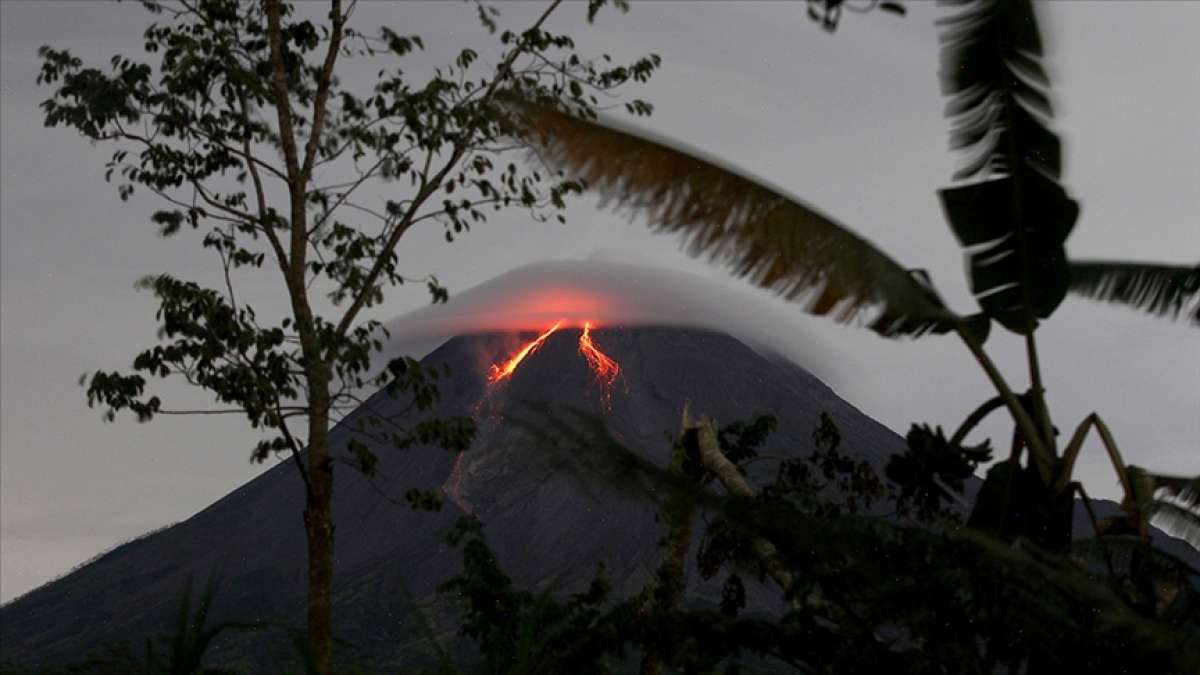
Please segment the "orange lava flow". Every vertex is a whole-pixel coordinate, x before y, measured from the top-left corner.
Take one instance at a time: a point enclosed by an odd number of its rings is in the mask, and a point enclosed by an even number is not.
[[[611,408],[612,387],[619,373],[620,369],[616,362],[598,349],[593,342],[590,335],[591,322],[585,322],[579,341],[579,349],[601,385],[602,391],[602,402],[606,408]]]
[[[517,353],[501,364],[493,364],[489,371],[488,380],[489,384],[494,384],[510,376],[525,358],[539,349],[547,338],[559,328],[563,322],[560,320],[534,340],[522,347]]]

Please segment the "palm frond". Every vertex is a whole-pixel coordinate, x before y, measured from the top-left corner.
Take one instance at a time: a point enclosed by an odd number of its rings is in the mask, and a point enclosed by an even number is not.
[[[953,178],[972,182],[939,191],[948,222],[969,257],[972,290],[984,311],[1016,333],[1032,331],[1037,319],[1049,316],[1065,296],[1069,277],[1064,245],[1080,210],[1058,182],[1061,170],[1061,142],[1045,123],[1052,117],[1048,78],[1041,64],[1042,42],[1031,0],[956,0],[944,3],[966,8],[938,22],[942,29],[941,78],[943,92],[948,98],[945,114],[951,119],[950,146],[964,153],[964,161]]]
[[[813,315],[831,314],[836,321],[849,322],[865,309],[874,310],[869,326],[886,337],[950,331],[958,320],[921,276],[903,268],[878,249],[820,212],[776,189],[671,141],[650,139],[646,134],[578,118],[541,105],[513,100],[517,118],[514,132],[532,145],[541,161],[580,179],[615,203],[618,209],[645,216],[653,229],[682,235],[688,254],[727,265],[735,275],[801,304]]]
[[[1123,304],[1160,316],[1176,318],[1181,314],[1189,317],[1194,324],[1200,325],[1200,264],[1192,267],[1113,261],[1077,261],[1070,264],[1070,292],[1091,299]]]

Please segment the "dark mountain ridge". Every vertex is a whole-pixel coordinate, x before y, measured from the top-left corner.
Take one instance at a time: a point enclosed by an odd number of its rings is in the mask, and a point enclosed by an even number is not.
[[[438,448],[420,447],[400,451],[359,435],[380,459],[374,479],[339,464],[335,481],[335,627],[348,646],[341,652],[380,667],[395,667],[427,660],[432,637],[449,646],[454,640],[453,599],[437,592],[438,586],[461,569],[460,553],[443,542],[443,533],[466,511],[478,516],[501,564],[519,587],[560,592],[580,591],[602,562],[619,596],[640,590],[659,563],[664,527],[656,521],[653,506],[601,481],[563,471],[555,458],[541,454],[519,422],[536,423],[537,403],[601,416],[611,433],[644,459],[665,466],[686,400],[692,413],[730,422],[773,413],[780,423],[767,445],[773,454],[808,454],[813,448],[811,433],[821,412],[828,412],[841,430],[844,451],[881,467],[889,456],[904,449],[904,440],[849,404],[801,367],[759,354],[727,335],[678,327],[593,330],[596,345],[621,365],[609,408],[604,405],[599,382],[578,350],[579,329],[559,329],[506,380],[489,385],[488,366],[506,358],[520,341],[509,333],[454,337],[422,361],[448,367],[450,375],[440,380],[440,399],[427,416],[475,416],[479,425],[474,445],[460,458]],[[214,662],[259,669],[293,659],[286,632],[302,622],[306,569],[302,486],[290,463],[282,462],[181,523],[126,544],[67,575],[0,607],[0,650],[5,658],[33,664],[75,661],[103,644],[126,639],[139,651],[146,637],[170,630],[181,590],[189,577],[199,584],[216,572],[222,581],[213,618],[261,622],[262,629],[224,633],[211,652]],[[343,456],[357,420],[368,414],[397,415],[407,404],[379,391],[332,432],[331,443]],[[692,555],[687,602],[716,605],[720,597],[720,580],[700,580]],[[417,512],[403,504],[409,488],[446,491],[447,499],[439,512]],[[778,607],[777,594],[751,584],[747,590],[750,610],[771,611]],[[400,416],[408,423],[421,416],[410,412]]]

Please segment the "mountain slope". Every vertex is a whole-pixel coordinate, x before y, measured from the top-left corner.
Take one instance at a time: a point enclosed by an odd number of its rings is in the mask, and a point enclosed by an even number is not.
[[[468,508],[480,518],[503,565],[521,585],[572,590],[589,579],[602,559],[621,592],[640,588],[657,563],[661,529],[650,506],[555,470],[554,462],[532,450],[511,418],[528,418],[536,402],[602,414],[612,432],[649,460],[665,465],[685,400],[691,399],[692,411],[727,422],[769,412],[781,419],[771,445],[803,453],[811,447],[810,433],[820,411],[829,411],[842,429],[846,447],[879,460],[900,448],[903,440],[846,403],[804,370],[770,360],[723,334],[672,328],[594,330],[595,343],[622,367],[608,411],[602,406],[599,386],[577,349],[579,331],[565,329],[553,335],[508,380],[489,386],[486,368],[509,354],[518,340],[511,334],[489,334],[453,338],[424,360],[449,367],[433,416],[478,415],[480,424],[476,442],[460,462],[443,450],[420,448],[400,451],[370,443],[380,459],[376,478],[368,479],[347,466],[338,466],[335,485],[337,627],[340,635],[373,661],[397,662],[421,653],[422,622],[411,609],[415,601],[436,617],[445,613],[448,599],[437,596],[436,587],[459,569],[459,555],[441,542],[442,532]],[[4,658],[50,662],[76,659],[106,641],[129,640],[137,651],[146,636],[169,628],[179,591],[190,575],[199,583],[218,570],[222,581],[216,615],[268,622],[269,629],[220,638],[213,653],[235,663],[260,652],[269,663],[272,645],[286,651],[278,632],[301,621],[305,584],[305,543],[301,518],[303,491],[289,463],[281,463],[186,521],[122,546],[97,560],[0,608]],[[414,512],[402,504],[408,488],[444,488],[452,494],[440,513]],[[385,414],[395,414],[402,404],[379,392],[366,405]],[[334,431],[335,446],[344,448],[359,410]],[[719,589],[692,582],[694,598],[719,598]]]
[[[527,425],[539,425],[539,410],[581,411],[602,417],[612,434],[649,461],[665,466],[686,400],[692,413],[730,422],[765,413],[776,414],[780,425],[767,444],[771,454],[805,454],[813,450],[811,434],[821,412],[828,412],[842,431],[843,451],[881,466],[904,440],[843,400],[804,369],[758,353],[725,334],[676,328],[592,330],[594,343],[621,367],[607,407],[601,385],[579,351],[579,329],[555,331],[507,378],[489,384],[489,367],[509,357],[530,336],[496,333],[454,337],[423,360],[450,368],[431,416],[474,416],[480,425],[473,447],[459,458],[435,448],[392,449],[360,436],[380,457],[375,478],[367,478],[348,466],[337,466],[335,485],[335,622],[342,654],[387,670],[429,659],[431,637],[453,647],[454,599],[438,593],[437,586],[460,570],[460,554],[441,541],[444,531],[466,511],[479,517],[500,563],[520,587],[565,592],[580,590],[602,561],[620,596],[640,590],[660,561],[663,526],[656,520],[653,506],[592,475],[565,468],[587,466],[530,442]],[[139,653],[146,637],[171,630],[180,590],[190,576],[199,584],[216,572],[222,580],[214,618],[261,622],[261,629],[223,633],[210,652],[213,662],[259,670],[293,659],[287,633],[302,623],[306,572],[302,487],[290,463],[281,463],[182,523],[124,545],[93,562],[0,608],[0,650],[4,658],[30,663],[74,662],[103,644],[126,639]],[[410,423],[418,417],[380,391],[333,431],[331,446],[344,449],[357,420],[372,413]],[[403,496],[409,488],[444,490],[448,498],[439,513],[416,512],[405,506]],[[720,599],[719,581],[699,580],[693,554],[686,602],[713,605]],[[759,612],[778,608],[778,594],[749,583],[747,608]]]

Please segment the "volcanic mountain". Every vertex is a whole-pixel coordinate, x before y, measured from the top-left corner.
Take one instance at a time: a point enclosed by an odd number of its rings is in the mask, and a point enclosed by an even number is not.
[[[497,558],[519,587],[565,593],[582,589],[603,562],[619,596],[640,590],[659,564],[664,526],[656,521],[654,507],[598,477],[568,469],[588,447],[568,448],[566,455],[549,452],[529,434],[551,414],[596,416],[614,437],[652,463],[666,465],[686,401],[692,413],[730,422],[769,412],[780,422],[767,447],[773,455],[811,452],[811,433],[822,412],[828,412],[841,430],[844,451],[879,464],[903,448],[904,440],[846,402],[801,367],[756,351],[723,333],[679,328],[613,328],[560,324],[540,333],[485,333],[452,338],[423,360],[449,369],[435,407],[424,416],[474,416],[479,428],[471,449],[459,456],[429,446],[398,450],[355,434],[356,422],[371,414],[410,423],[417,418],[406,402],[379,391],[334,430],[331,443],[343,453],[352,436],[371,446],[379,461],[373,479],[340,464],[336,473],[335,627],[345,646],[340,653],[389,670],[428,659],[431,639],[454,643],[454,599],[438,592],[438,586],[461,568],[460,552],[443,543],[444,532],[465,512],[479,517]],[[69,574],[0,608],[0,644],[4,658],[30,663],[74,662],[103,644],[125,640],[138,651],[147,636],[170,631],[184,583],[221,575],[214,619],[261,622],[262,629],[224,632],[210,652],[212,661],[257,670],[294,659],[287,632],[302,623],[306,570],[302,485],[290,464],[282,462],[187,520],[125,544]],[[685,601],[698,606],[718,603],[721,580],[700,580],[693,563]],[[447,499],[439,512],[415,512],[403,502],[410,488],[442,491]],[[770,612],[777,595],[750,586],[749,608]]]
[[[658,564],[663,526],[656,522],[653,505],[636,501],[609,485],[561,469],[562,464],[530,443],[523,426],[536,421],[542,403],[560,411],[588,412],[602,419],[612,434],[649,461],[666,465],[686,400],[693,411],[729,423],[761,413],[776,414],[780,423],[770,445],[791,452],[808,452],[812,429],[822,411],[829,412],[842,430],[845,447],[879,461],[902,448],[903,440],[841,399],[802,368],[762,355],[725,334],[676,328],[607,329],[563,326],[538,340],[538,334],[493,333],[454,337],[423,360],[449,369],[431,416],[475,416],[479,425],[474,445],[459,458],[439,448],[393,449],[363,438],[380,459],[373,479],[348,466],[338,466],[335,481],[337,631],[364,656],[377,663],[397,664],[422,657],[426,619],[444,613],[450,599],[438,595],[437,586],[460,569],[460,553],[442,542],[443,532],[465,511],[478,516],[501,563],[520,586],[573,592],[592,578],[601,560],[619,592],[630,593],[644,584]],[[216,602],[219,616],[293,626],[302,621],[306,566],[302,485],[289,462],[279,464],[187,520],[128,543],[65,576],[0,608],[4,658],[45,663],[78,659],[105,642],[128,639],[137,649],[146,636],[169,630],[181,589],[190,577],[199,584],[218,571],[222,582]],[[274,630],[223,634],[212,652],[221,661],[238,662],[255,653],[267,662],[288,657],[289,641]],[[334,430],[333,445],[344,449],[360,416],[393,416],[409,404],[380,391]],[[408,489],[441,490],[448,496],[440,512],[416,512],[403,503]],[[717,603],[720,583],[703,583],[691,574],[690,601]],[[518,355],[524,356],[510,372],[497,374]]]

